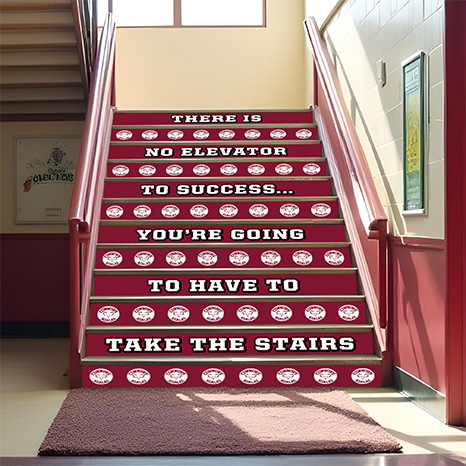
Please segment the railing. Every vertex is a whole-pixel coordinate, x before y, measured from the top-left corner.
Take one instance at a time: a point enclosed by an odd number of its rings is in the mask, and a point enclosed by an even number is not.
[[[347,108],[337,74],[314,18],[310,17],[304,21],[306,36],[314,58],[314,111],[319,128],[321,137],[345,221],[360,275],[361,284],[374,325],[379,353],[384,353],[386,345],[385,329],[387,325],[387,219],[379,198],[353,123]]]
[[[96,247],[106,160],[110,136],[113,112],[111,105],[112,99],[114,57],[115,51],[115,26],[111,13],[108,13],[99,45],[90,87],[87,111],[71,201],[69,219],[71,262],[70,353],[70,384],[72,388],[81,386],[80,365],[88,316],[88,308],[92,285],[92,276]]]

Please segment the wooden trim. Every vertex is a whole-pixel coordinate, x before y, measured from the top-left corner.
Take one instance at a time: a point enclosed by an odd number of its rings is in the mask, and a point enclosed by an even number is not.
[[[0,114],[0,122],[17,122],[40,121],[84,121],[85,117],[85,113],[56,113],[52,114],[48,113],[40,114],[30,114],[25,113],[21,114]]]
[[[47,30],[51,29],[56,30],[70,30],[74,29],[74,25],[67,23],[16,23],[12,24],[4,24],[0,25],[0,31],[21,30],[40,30],[44,29]]]
[[[180,27],[182,26],[181,17],[182,19],[181,10],[181,0],[174,0],[174,22],[173,27]]]
[[[414,249],[418,249],[439,250],[443,251],[445,248],[445,240],[440,238],[416,237],[410,237],[406,236],[402,237],[389,234],[388,237],[389,241],[394,245]]]
[[[44,2],[40,3],[24,2],[0,2],[0,11],[3,12],[26,11],[55,11],[70,10],[71,6],[70,2]]]
[[[466,30],[464,26],[466,22],[466,1],[445,0],[444,48],[444,83],[445,121],[444,125],[445,141],[445,228],[446,250],[446,352],[445,356],[446,370],[446,393],[447,423],[455,425],[466,425],[466,216],[466,141],[464,135],[466,124]]]
[[[10,65],[6,65],[2,64],[1,67],[2,71],[9,70],[23,70],[46,71],[79,71],[80,69],[79,65],[71,64],[55,64],[51,65],[37,64],[32,64]]]
[[[0,51],[20,51],[35,50],[33,51],[41,50],[45,50],[49,51],[54,50],[60,51],[69,50],[71,51],[77,48],[77,43],[28,43],[26,44],[0,44]]]
[[[22,83],[0,83],[0,89],[16,89],[35,88],[33,89],[42,88],[82,88],[82,82],[43,82],[45,83],[37,82],[32,82],[28,83],[24,82]]]

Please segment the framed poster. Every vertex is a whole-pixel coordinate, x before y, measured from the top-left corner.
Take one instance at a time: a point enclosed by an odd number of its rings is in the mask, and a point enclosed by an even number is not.
[[[15,150],[15,224],[47,224],[52,223],[57,224],[67,223],[75,171],[80,145],[80,137],[27,137],[15,138],[14,144]]]
[[[425,139],[425,70],[424,66],[425,54],[420,52],[403,63],[403,134],[404,156],[404,214],[425,214],[424,177]]]

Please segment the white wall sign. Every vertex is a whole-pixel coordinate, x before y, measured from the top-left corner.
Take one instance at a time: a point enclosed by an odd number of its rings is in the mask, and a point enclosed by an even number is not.
[[[80,138],[59,136],[43,138],[25,137],[15,138],[15,224],[34,224],[67,223],[75,171],[80,145]]]

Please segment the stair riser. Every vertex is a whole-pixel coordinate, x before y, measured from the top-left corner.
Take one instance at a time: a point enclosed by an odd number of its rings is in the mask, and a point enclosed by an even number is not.
[[[372,333],[300,333],[282,332],[272,333],[268,332],[254,333],[202,333],[159,333],[123,333],[87,334],[87,355],[91,356],[144,355],[179,355],[183,356],[204,355],[228,355],[237,356],[245,354],[249,355],[312,354],[369,354],[373,353]]]
[[[210,181],[198,179],[194,182],[190,180],[171,181],[163,180],[153,180],[129,181],[122,179],[113,178],[104,185],[104,198],[139,198],[144,199],[154,197],[207,197],[212,196],[217,198],[235,196],[272,196],[276,195],[285,196],[328,196],[332,194],[330,180],[314,180],[310,182],[306,180],[272,180],[268,181],[256,180],[252,182],[228,179],[222,180],[217,179]]]
[[[276,123],[313,123],[313,116],[311,111],[291,112],[268,112],[260,111],[238,112],[210,111],[208,112],[169,112],[153,113],[149,112],[145,113],[115,113],[113,121],[114,125],[172,125],[179,121],[185,124],[193,123],[194,124],[230,124],[234,126],[235,123],[240,124],[249,123],[253,120],[257,123],[269,124]],[[260,115],[260,121],[258,117],[250,117],[253,115]],[[187,114],[191,117],[186,119]],[[185,118],[178,118],[182,116]]]
[[[145,296],[190,295],[195,299],[199,296],[226,296],[267,295],[274,296],[279,295],[288,296],[320,294],[327,295],[353,295],[357,293],[355,274],[324,274],[320,275],[292,274],[265,275],[259,274],[249,275],[244,278],[233,275],[210,275],[206,269],[205,273],[198,272],[194,275],[188,276],[181,275],[177,276],[159,275],[110,275],[94,276],[94,296]],[[290,291],[286,292],[278,286],[279,291],[275,293],[269,292],[271,285],[266,285],[266,280],[273,280],[272,284],[276,284],[279,279]],[[226,279],[240,280],[238,290],[228,288]],[[162,280],[164,285],[159,287],[160,292],[155,292],[154,283],[147,280]],[[172,292],[167,292],[165,285],[169,286]],[[194,288],[192,284],[199,284],[203,285]],[[219,284],[219,290],[215,290],[215,284]],[[249,285],[250,292],[243,291]],[[166,284],[165,280],[170,280]]]
[[[307,268],[324,267],[328,268],[341,267],[351,267],[349,248],[334,247],[320,248],[277,248],[269,249],[265,248],[221,249],[217,248],[208,250],[204,248],[178,250],[175,245],[173,248],[151,250],[140,248],[125,249],[121,248],[101,249],[97,251],[96,268],[104,269],[109,268],[140,269],[146,267],[159,269],[164,268],[176,268],[180,269],[202,267],[212,269],[219,268],[240,267],[244,269],[266,267],[298,267]]]
[[[210,228],[194,227],[189,225],[163,226],[152,227],[134,226],[100,225],[98,243],[128,243],[153,244],[168,243],[172,244],[189,243],[206,244],[219,241],[235,242],[239,245],[246,243],[255,242],[267,243],[285,240],[290,243],[311,242],[346,242],[344,225],[276,225],[272,224],[268,225],[262,224],[258,225],[222,225],[220,229],[214,226]]]
[[[276,140],[281,141],[292,141],[317,140],[317,129],[313,127],[282,128],[278,126],[275,128],[264,128],[260,127],[227,129],[225,128],[213,128],[207,127],[203,129],[184,127],[156,128],[114,128],[112,132],[111,140],[116,142],[121,141],[135,142],[137,141],[146,142],[159,141],[163,142],[180,141],[188,141],[192,142],[201,141],[217,141],[220,143],[225,140],[230,141],[245,141],[249,140],[262,141]]]
[[[326,162],[291,162],[287,161],[259,162],[261,163],[244,161],[240,162],[236,161],[225,163],[222,161],[217,162],[195,163],[186,163],[186,161],[180,165],[182,172],[180,175],[188,177],[220,177],[226,177],[230,169],[230,165],[234,165],[235,176],[247,177],[258,176],[275,176],[280,175],[284,170],[289,171],[294,176],[327,176]],[[173,163],[148,162],[142,163],[109,163],[107,170],[107,177],[111,178],[134,177],[140,177],[142,180],[150,178],[167,177],[173,172]]]
[[[247,220],[255,220],[260,224],[261,220],[282,219],[336,219],[339,215],[336,201],[323,200],[297,201],[290,197],[290,201],[240,201],[233,198],[227,198],[222,201],[206,199],[184,202],[180,202],[176,199],[165,200],[160,198],[150,203],[152,198],[143,199],[138,203],[131,202],[125,203],[118,201],[107,200],[102,204],[101,219],[114,220],[197,220],[201,226],[205,220],[232,220],[236,221]]]
[[[287,366],[271,365],[261,365],[225,366],[221,365],[211,366],[192,366],[188,365],[166,366],[155,366],[133,365],[119,366],[107,365],[83,367],[83,386],[88,387],[104,386],[109,387],[126,387],[139,386],[150,387],[197,386],[201,387],[216,386],[232,386],[236,387],[259,386],[274,387],[278,386],[329,387],[372,387],[381,386],[382,373],[380,365],[291,365]],[[136,372],[135,369],[144,369]]]
[[[322,324],[365,323],[365,304],[361,302],[313,302],[309,301],[303,302],[254,302],[245,297],[241,302],[226,302],[219,300],[206,301],[197,299],[193,302],[165,302],[150,303],[142,301],[137,303],[122,303],[108,302],[91,304],[90,325],[107,325],[111,327],[115,325],[151,325],[203,325],[207,326],[215,324],[228,325],[246,325],[308,324],[317,323]],[[181,309],[183,313],[176,313]]]
[[[166,160],[177,159],[177,161],[196,159],[200,161],[220,159],[225,160],[225,163],[238,160],[252,158],[260,158],[264,160],[286,160],[286,157],[322,157],[322,148],[320,144],[284,144],[280,143],[272,144],[268,143],[261,145],[243,142],[235,146],[221,142],[214,145],[204,145],[191,143],[177,144],[162,143],[157,145],[149,141],[144,145],[134,145],[119,143],[111,144],[109,152],[109,159],[129,159]]]

